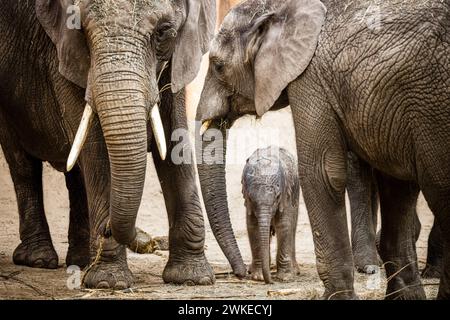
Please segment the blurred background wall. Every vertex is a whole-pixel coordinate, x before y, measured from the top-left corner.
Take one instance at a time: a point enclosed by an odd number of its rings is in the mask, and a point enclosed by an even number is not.
[[[196,108],[198,103],[206,74],[208,66],[208,57],[206,54],[203,58],[201,69],[197,77],[187,88],[186,94],[187,108],[187,112],[188,120],[193,121],[195,117]],[[224,17],[231,7],[242,1],[243,0],[218,0],[216,4],[217,8],[217,26],[218,28]]]

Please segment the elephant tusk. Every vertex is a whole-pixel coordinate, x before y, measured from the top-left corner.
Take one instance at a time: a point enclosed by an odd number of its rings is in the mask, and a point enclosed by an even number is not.
[[[67,172],[71,171],[75,164],[79,156],[85,142],[92,119],[94,114],[92,109],[90,105],[86,104],[82,118],[71,149],[67,162],[67,167],[66,165]]]
[[[200,130],[200,136],[203,136],[206,131],[208,130],[212,123],[212,120],[208,120],[204,122],[203,123]]]
[[[158,104],[155,104],[151,111],[150,118],[152,128],[161,159],[164,160],[166,159],[167,151],[166,138],[165,136],[164,129],[159,111],[159,109]]]

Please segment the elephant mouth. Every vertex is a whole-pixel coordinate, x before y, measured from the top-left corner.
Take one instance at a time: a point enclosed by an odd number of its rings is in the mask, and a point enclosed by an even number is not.
[[[249,99],[245,98],[241,95],[233,95],[226,98],[226,105],[225,112],[220,112],[216,115],[207,115],[204,119],[200,118],[201,123],[200,134],[202,137],[206,131],[210,128],[213,123],[218,123],[220,128],[224,126],[228,129],[232,127],[235,122],[240,118],[246,115],[255,116],[256,118],[260,118],[257,113],[253,103],[251,103]]]
[[[86,104],[81,121],[79,126],[67,161],[66,168],[67,172],[71,171],[75,165],[80,154],[87,137],[91,124],[95,114],[92,108],[89,104]],[[167,153],[167,148],[164,130],[162,122],[159,111],[159,107],[156,103],[150,111],[150,121],[154,136],[161,159],[165,161]]]
[[[201,120],[200,135],[201,136],[202,136],[207,132],[209,128],[215,124],[220,128],[230,129],[238,119],[245,115],[254,115],[258,117],[255,112],[255,114],[251,113],[239,114],[231,112],[225,117],[220,117],[203,120]]]
[[[224,118],[220,117],[219,118],[209,119],[201,121],[200,134],[200,136],[203,136],[212,126],[220,128],[229,129],[233,126],[234,122],[241,116],[237,116],[233,117],[228,117]]]

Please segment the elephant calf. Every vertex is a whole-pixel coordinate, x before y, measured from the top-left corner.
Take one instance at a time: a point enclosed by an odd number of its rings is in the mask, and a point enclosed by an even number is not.
[[[247,211],[247,227],[252,253],[252,264],[250,270],[253,280],[260,280],[264,279],[266,283],[272,283],[270,272],[270,237],[272,225],[277,235],[277,278],[281,281],[287,281],[292,280],[298,271],[298,267],[295,257],[295,236],[298,216],[299,186],[297,169],[295,161],[290,153],[285,149],[272,146],[264,149],[257,149],[247,160],[242,177],[242,190]]]

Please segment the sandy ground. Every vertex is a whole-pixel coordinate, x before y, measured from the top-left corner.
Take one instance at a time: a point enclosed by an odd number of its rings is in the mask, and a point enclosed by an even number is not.
[[[309,299],[321,297],[323,287],[317,276],[311,232],[307,215],[303,202],[300,209],[297,236],[297,259],[300,264],[301,273],[294,283],[276,283],[270,286],[248,280],[240,281],[225,274],[230,268],[215,240],[208,224],[206,234],[206,256],[218,274],[217,282],[214,286],[200,287],[176,286],[163,284],[161,277],[168,253],[160,251],[155,254],[141,255],[130,252],[128,261],[135,278],[134,289],[123,292],[99,291],[80,289],[70,290],[68,284],[73,280],[64,263],[67,248],[68,212],[68,201],[63,175],[57,172],[46,165],[44,181],[46,212],[55,248],[60,258],[60,268],[56,270],[43,270],[17,266],[12,263],[12,254],[19,241],[19,222],[14,191],[7,167],[2,154],[0,156],[0,299],[69,299],[73,298],[168,299]],[[239,120],[230,132],[230,136],[227,173],[229,197],[232,221],[240,248],[246,263],[250,263],[251,257],[245,226],[245,216],[241,190],[240,179],[245,160],[256,148],[273,144],[283,146],[295,154],[294,135],[289,109],[285,109],[275,113],[269,113],[258,121],[250,117]],[[167,235],[168,224],[160,186],[157,182],[156,174],[149,155],[149,168],[145,186],[144,197],[138,219],[138,226],[153,235]],[[362,299],[380,299],[384,297],[385,283],[384,276],[369,276],[356,274],[356,290]],[[422,231],[418,244],[420,266],[424,263],[426,252],[426,241],[433,219],[425,201],[421,197],[418,209],[422,223]],[[271,296],[268,292],[272,290],[287,289],[300,289],[294,294],[283,296]],[[433,298],[437,291],[436,280],[426,282],[426,290],[429,298]]]

